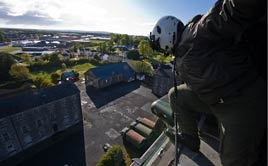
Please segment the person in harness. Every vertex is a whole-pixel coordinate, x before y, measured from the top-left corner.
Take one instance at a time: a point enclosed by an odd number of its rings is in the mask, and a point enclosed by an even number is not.
[[[172,16],[166,16],[161,18],[156,24],[150,34],[150,41],[153,49],[167,54],[173,54],[175,58],[174,66],[176,69],[176,74],[185,84],[172,88],[169,93],[170,105],[173,111],[177,113],[179,129],[181,134],[177,134],[177,141],[187,146],[194,151],[198,151],[200,147],[200,141],[197,128],[196,117],[196,112],[209,112],[216,116],[219,121],[222,134],[220,154],[222,164],[225,166],[249,166],[256,165],[258,160],[258,149],[265,134],[267,121],[266,97],[266,82],[267,72],[263,70],[260,74],[259,68],[266,70],[267,64],[266,59],[267,55],[266,48],[266,44],[263,45],[262,51],[256,50],[252,52],[251,45],[258,42],[251,40],[247,40],[248,32],[255,33],[253,27],[257,25],[266,25],[268,24],[257,24],[258,20],[267,21],[267,8],[266,1],[262,0],[218,0],[215,4],[206,14],[195,16],[190,22],[185,25],[178,19]],[[255,64],[256,58],[263,58],[263,60],[256,60],[266,67],[261,67]],[[263,34],[260,38],[266,42],[267,35]]]

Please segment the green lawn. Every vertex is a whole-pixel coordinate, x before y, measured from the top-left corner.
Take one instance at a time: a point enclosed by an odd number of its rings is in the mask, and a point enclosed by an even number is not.
[[[36,68],[32,70],[30,68],[30,72],[33,79],[37,76],[41,76],[46,78],[46,79],[50,80],[50,75],[54,72],[61,69],[61,66],[55,67],[57,66],[52,66],[44,65],[39,68]]]
[[[16,47],[6,46],[8,47],[4,47],[0,48],[0,52],[4,52],[9,53],[13,51],[22,50],[21,47]]]
[[[79,78],[83,78],[84,77],[84,73],[89,69],[95,67],[94,65],[88,62],[89,63],[79,64],[74,66],[70,68],[65,69],[68,71],[69,71],[73,70],[79,72]]]
[[[41,76],[46,78],[44,79],[50,80],[50,76],[54,71],[50,73],[49,72],[39,71],[37,72],[31,73],[32,78],[34,79],[38,76]],[[55,71],[57,71],[56,69]]]
[[[100,47],[98,46],[93,46],[89,47],[86,47],[86,49],[94,50],[98,50],[96,49]]]
[[[95,46],[90,46],[85,48],[92,50],[97,50],[99,48],[99,44],[102,43],[107,42],[104,40],[91,39],[90,42],[94,44],[98,44]]]
[[[105,40],[100,40],[94,39],[90,39],[90,42],[93,43],[99,44],[105,42]]]
[[[51,74],[56,71],[60,73],[67,71],[71,71],[73,70],[79,73],[79,77],[80,79],[84,78],[84,74],[87,70],[96,66],[100,64],[91,64],[94,62],[85,61],[81,61],[79,62],[78,62],[72,66],[66,66],[68,67],[64,70],[63,71],[61,65],[56,66],[50,65],[49,64],[38,67],[34,67],[30,68],[31,79],[34,80],[38,76],[44,77],[48,82],[51,82]],[[10,81],[0,82],[0,89],[13,89],[21,86],[25,81],[12,81],[12,80]],[[102,65],[101,63],[100,65]]]
[[[60,73],[64,72],[67,71],[71,71],[73,70],[79,73],[79,78],[83,78],[84,77],[84,73],[89,69],[94,67],[96,66],[92,64],[89,62],[85,62],[87,63],[79,64],[69,67],[67,66],[66,70],[64,71],[62,70],[60,66],[58,67],[51,67],[42,69],[32,72],[31,71],[32,77],[33,78],[34,78],[39,75],[40,77],[40,75],[44,77],[49,80],[50,80],[50,77],[53,72],[60,71]]]

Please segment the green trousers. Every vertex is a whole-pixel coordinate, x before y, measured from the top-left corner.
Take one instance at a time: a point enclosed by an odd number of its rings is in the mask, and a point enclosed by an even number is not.
[[[178,86],[178,92],[176,100],[175,97],[174,89],[170,89],[169,96],[170,104],[173,111],[178,111],[178,118],[179,130],[184,133],[194,135],[198,134],[196,118],[196,112],[202,112],[211,113],[215,115],[221,124],[222,134],[221,142],[222,146],[220,151],[221,161],[224,166],[253,166],[258,159],[258,149],[265,132],[267,119],[266,112],[267,114],[266,103],[266,85],[263,80],[259,79],[257,81],[240,90],[236,94],[238,95],[223,99],[222,98],[221,102],[210,105],[206,104],[200,100],[198,96],[189,88],[185,84]]]

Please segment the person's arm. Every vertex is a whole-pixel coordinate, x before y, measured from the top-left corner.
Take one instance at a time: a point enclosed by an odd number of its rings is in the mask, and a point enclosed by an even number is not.
[[[193,30],[194,37],[199,38],[201,42],[204,40],[208,42],[212,42],[214,43],[222,40],[231,38],[235,36],[236,34],[241,32],[256,21],[259,17],[265,13],[265,7],[266,5],[265,0],[219,0],[201,19],[197,24]]]
[[[219,0],[211,9],[196,22],[190,23],[183,33],[184,37],[183,40],[178,48],[177,56],[183,58],[178,58],[178,71],[185,71],[180,73],[181,77],[193,90],[199,94],[204,94],[209,93],[216,89],[225,85],[233,79],[234,79],[219,62],[223,63],[232,50],[227,50],[235,44],[235,40],[240,36],[239,34],[244,31],[247,27],[253,25],[257,18],[264,14],[265,12],[259,4],[265,0]],[[237,65],[246,62],[247,58],[242,52],[240,58],[236,57]],[[187,47],[187,51],[183,49]],[[230,61],[226,61],[227,63],[231,63]],[[233,71],[238,73],[240,71]]]

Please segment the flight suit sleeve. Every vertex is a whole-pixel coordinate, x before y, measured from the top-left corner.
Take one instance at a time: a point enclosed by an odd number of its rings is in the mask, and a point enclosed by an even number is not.
[[[259,17],[265,13],[265,8],[266,4],[264,0],[218,0],[215,4],[201,19],[193,29],[193,33],[195,38],[200,40],[200,42],[205,42],[203,41],[209,42],[209,41],[214,43],[221,40],[233,38],[237,33],[239,33],[255,22]]]
[[[196,22],[189,23],[183,33],[181,42],[177,50],[178,58],[176,63],[178,67],[177,68],[180,73],[182,80],[194,91],[199,95],[216,94],[215,89],[221,89],[235,79],[238,75],[242,75],[243,73],[249,65],[247,59],[246,54],[242,53],[234,56],[236,61],[234,61],[231,56],[236,53],[232,49],[236,50],[240,48],[234,48],[236,41],[239,41],[239,37],[244,30],[248,28],[248,26],[254,25],[255,21],[265,13],[261,5],[265,1],[261,0],[218,0],[211,9]],[[233,67],[235,62],[242,65],[235,68],[238,69],[230,73],[230,67]],[[218,96],[222,96],[223,93],[228,94],[224,90],[224,92],[218,90]],[[227,92],[232,93],[231,90]]]

